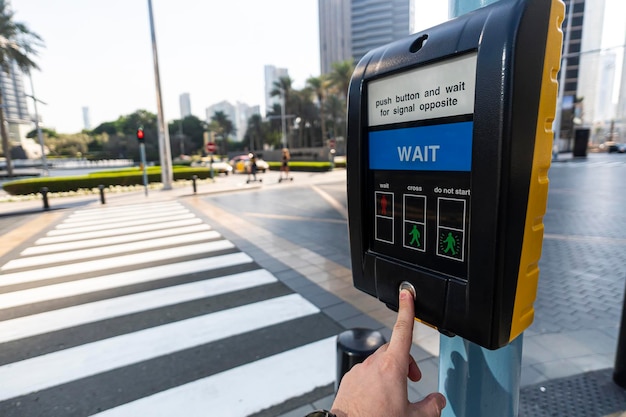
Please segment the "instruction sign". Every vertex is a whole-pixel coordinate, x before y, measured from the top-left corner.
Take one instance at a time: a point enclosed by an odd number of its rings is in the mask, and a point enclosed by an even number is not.
[[[472,165],[473,122],[476,64],[476,52],[435,64],[370,82],[368,86],[369,168],[373,174],[374,233],[372,247],[378,252],[411,262],[462,279],[467,279],[468,219],[471,200],[470,176]]]
[[[368,116],[369,126],[374,126],[439,118],[473,113],[477,54],[473,53],[461,57],[449,59],[443,62],[370,82],[368,86]]]

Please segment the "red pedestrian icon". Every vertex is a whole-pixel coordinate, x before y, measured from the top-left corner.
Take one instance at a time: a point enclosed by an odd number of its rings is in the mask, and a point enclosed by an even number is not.
[[[387,199],[385,195],[384,194],[381,198],[381,215],[387,215]]]

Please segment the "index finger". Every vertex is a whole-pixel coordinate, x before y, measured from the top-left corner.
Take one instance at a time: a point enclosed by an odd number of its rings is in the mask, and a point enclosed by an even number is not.
[[[410,350],[412,342],[412,338],[414,323],[414,299],[412,293],[406,289],[401,289],[399,296],[399,307],[397,319],[394,326],[388,350],[394,352],[394,354],[407,354]]]

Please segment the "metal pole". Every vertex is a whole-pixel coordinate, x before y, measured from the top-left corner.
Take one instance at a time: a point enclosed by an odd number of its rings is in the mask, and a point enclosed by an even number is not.
[[[459,337],[449,337],[442,334],[440,338],[439,373],[439,390],[446,397],[448,404],[441,413],[442,417],[514,417],[518,414],[523,334],[507,345],[497,350],[488,350]],[[494,2],[496,0],[449,0],[449,17],[452,18]]]
[[[160,154],[161,174],[164,191],[172,189],[172,183],[173,179],[169,132],[165,123],[162,103],[159,70],[157,49],[153,18],[152,5],[151,0],[148,0],[149,17],[151,33],[156,90],[158,123],[158,133]]]
[[[41,154],[42,164],[45,176],[47,176],[49,173],[47,162],[43,137],[39,121],[38,107],[37,104],[38,100],[35,95],[35,93],[32,75],[29,70],[29,74],[31,89],[31,98],[33,99],[35,115],[35,125],[41,150]]]
[[[140,143],[140,155],[142,167],[143,181],[145,196],[148,196],[148,181],[146,169],[146,162],[145,145],[144,143]]]
[[[281,86],[280,92],[281,90],[281,97],[282,101],[281,106],[281,115],[282,137],[282,147],[285,148],[287,147],[286,129],[285,112],[285,107],[286,103],[284,90]]]
[[[493,351],[479,346],[460,337],[440,336],[439,379],[439,391],[443,393],[448,401],[448,405],[442,412],[442,417],[513,417],[518,415],[523,334],[506,346]]]

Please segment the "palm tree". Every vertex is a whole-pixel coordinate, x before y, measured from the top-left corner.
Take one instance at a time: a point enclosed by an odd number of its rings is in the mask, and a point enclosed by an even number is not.
[[[338,90],[342,97],[347,98],[347,94],[351,77],[355,67],[353,60],[344,60],[346,61],[336,62],[332,64],[332,70],[329,76],[330,83]]]
[[[282,98],[281,108],[282,114],[286,116],[289,115],[288,109],[289,111],[292,106],[292,80],[289,76],[279,77],[279,79],[273,83],[273,88],[270,92],[270,97],[275,97],[277,96]],[[286,132],[287,137],[290,137],[289,132],[291,129],[290,124],[287,124],[288,132]],[[292,144],[289,144],[289,147],[292,147]]]
[[[216,134],[222,137],[222,142],[223,146],[222,150],[222,154],[226,155],[228,151],[228,138],[231,134],[235,133],[236,130],[232,122],[224,112],[220,111],[216,111],[211,118],[212,125],[214,126],[214,130]]]
[[[318,77],[310,77],[306,82],[309,87],[313,90],[317,98],[320,114],[321,128],[322,140],[322,144],[326,139],[326,118],[324,110],[324,101],[328,93],[328,88],[330,84],[328,78],[322,75]]]
[[[265,132],[267,129],[260,114],[253,114],[248,120],[248,126],[245,138],[249,140],[250,146],[250,151],[257,150],[262,150],[265,134]]]
[[[14,14],[9,8],[8,3],[4,0],[0,0],[0,70],[9,76],[15,65],[25,73],[29,73],[31,68],[38,69],[37,65],[30,57],[37,54],[36,49],[43,45],[42,40],[39,35],[30,31],[26,25],[22,23],[14,21]],[[2,141],[2,147],[6,160],[7,176],[13,176],[13,170],[10,153],[10,144],[8,134],[5,125],[5,120],[3,108],[3,93],[1,90],[2,85],[0,83],[0,133]]]
[[[335,100],[329,103],[328,104],[328,113],[332,115],[332,119],[334,127],[334,137],[344,137],[346,121],[345,111],[347,99],[348,90],[352,74],[354,70],[354,63],[351,59],[346,61],[336,62],[332,64],[332,72],[328,75],[331,84],[335,89],[339,95],[332,96]]]

